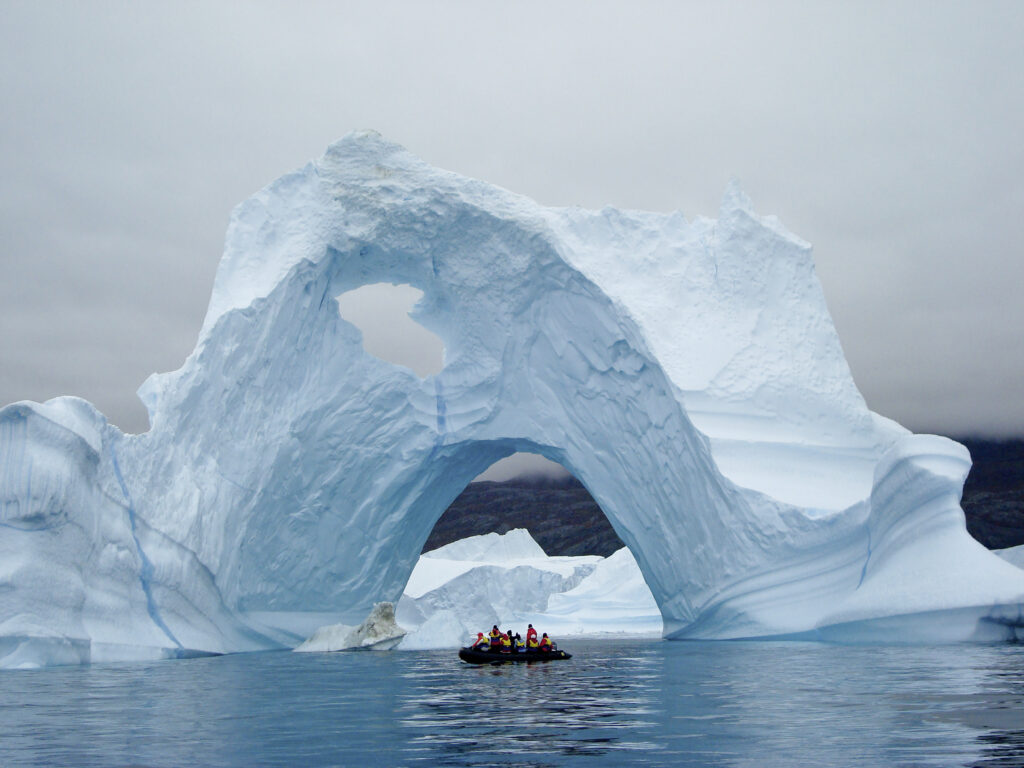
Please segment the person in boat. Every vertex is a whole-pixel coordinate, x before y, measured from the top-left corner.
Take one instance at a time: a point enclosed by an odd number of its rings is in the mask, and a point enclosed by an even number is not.
[[[502,653],[507,653],[511,652],[512,642],[510,638],[511,631],[501,634],[501,649],[500,649]]]
[[[472,647],[476,650],[488,650],[490,645],[489,638],[479,631],[476,640],[472,643]]]
[[[495,651],[500,650],[501,640],[501,633],[497,626],[498,625],[493,625],[492,629],[489,633],[489,640],[490,650]]]
[[[527,635],[527,648],[537,648],[537,632],[532,624],[528,624]]]
[[[543,633],[542,637],[539,643],[539,650],[542,652],[549,652],[553,650],[553,644],[547,633]]]
[[[521,637],[521,635],[517,632],[514,637],[513,643],[513,647],[516,652],[521,652],[525,651],[525,644]]]

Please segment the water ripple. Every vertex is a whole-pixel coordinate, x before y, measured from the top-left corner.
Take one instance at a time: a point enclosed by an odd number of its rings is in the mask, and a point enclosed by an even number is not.
[[[0,673],[0,764],[6,767],[65,765],[84,766],[463,766],[666,765],[749,767],[782,766],[1016,766],[1024,764],[1024,646],[837,646],[806,643],[573,642],[570,662],[476,667],[459,662],[452,653],[257,654],[164,662]]]

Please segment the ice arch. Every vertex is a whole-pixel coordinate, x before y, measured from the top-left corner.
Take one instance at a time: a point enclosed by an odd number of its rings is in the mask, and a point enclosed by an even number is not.
[[[152,420],[149,433],[125,437],[84,401],[65,397],[45,404],[19,403],[0,411],[4,590],[0,591],[0,663],[11,665],[267,647],[300,640],[311,612],[355,624],[378,599],[397,599],[430,528],[473,476],[512,451],[534,451],[562,464],[588,487],[642,568],[672,637],[824,636],[964,639],[1011,636],[1019,625],[1024,573],[986,552],[967,535],[958,499],[970,460],[962,446],[934,436],[916,436],[869,411],[854,385],[816,279],[809,247],[771,218],[759,218],[736,187],[728,189],[717,221],[641,212],[548,209],[501,189],[433,168],[375,134],[362,132],[332,145],[321,159],[273,183],[235,210],[198,346],[179,371],[153,376],[139,390]],[[332,297],[377,282],[405,283],[424,292],[414,317],[446,344],[445,368],[427,379],[368,355]]]

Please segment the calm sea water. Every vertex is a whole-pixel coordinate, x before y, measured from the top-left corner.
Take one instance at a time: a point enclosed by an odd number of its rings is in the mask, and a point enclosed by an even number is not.
[[[565,641],[573,660],[546,664],[473,667],[459,662],[453,652],[417,652],[309,654],[267,653],[176,661],[0,673],[0,766],[486,766],[644,765],[663,766],[1024,766],[1024,646],[843,646],[782,642],[687,642],[637,641]]]

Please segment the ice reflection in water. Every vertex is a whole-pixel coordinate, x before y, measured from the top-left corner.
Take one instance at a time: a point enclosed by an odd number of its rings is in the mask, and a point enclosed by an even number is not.
[[[475,667],[458,662],[453,652],[314,654],[269,653],[183,661],[0,673],[0,764],[5,768],[47,765],[102,766],[434,766],[724,766],[730,768],[813,766],[975,766],[982,768],[1024,765],[1024,646],[857,646],[756,642],[674,643],[650,641],[566,642],[576,657],[567,662]]]
[[[716,643],[594,644],[581,650],[573,665],[463,667],[453,687],[451,676],[438,670],[409,669],[412,697],[400,703],[400,725],[409,732],[404,755],[410,764],[475,765],[564,765],[586,755],[592,764],[616,765],[829,766],[991,766],[1024,765],[1024,649],[1017,646],[843,646],[791,643]]]
[[[658,750],[660,745],[645,736],[652,730],[650,716],[656,704],[652,695],[653,666],[649,655],[635,654],[627,677],[609,666],[563,662],[467,666],[459,670],[457,684],[452,686],[449,672],[425,673],[420,669],[409,674],[423,694],[404,702],[399,712],[401,724],[411,730],[410,758],[421,757],[427,762],[436,759],[438,753],[463,758],[462,764],[473,765],[480,759],[493,759],[499,753],[514,758],[529,755],[551,754],[565,757],[606,755],[618,751]]]

